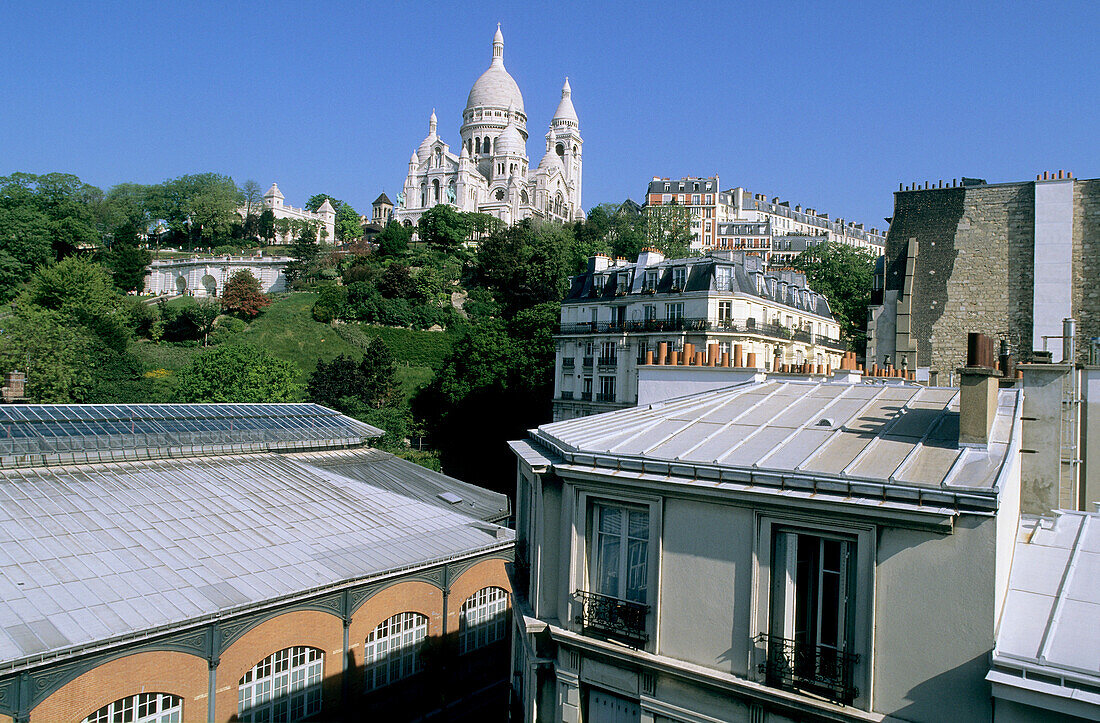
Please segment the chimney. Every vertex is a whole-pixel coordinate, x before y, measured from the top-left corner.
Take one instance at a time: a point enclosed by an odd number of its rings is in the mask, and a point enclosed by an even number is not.
[[[968,334],[966,366],[958,369],[960,377],[959,446],[987,447],[997,409],[998,379],[1002,374],[994,369],[995,362],[994,343],[992,338],[984,334],[972,332]]]
[[[1,391],[3,402],[10,403],[17,402],[25,400],[25,377],[24,373],[17,370],[13,370],[5,375],[5,383]]]

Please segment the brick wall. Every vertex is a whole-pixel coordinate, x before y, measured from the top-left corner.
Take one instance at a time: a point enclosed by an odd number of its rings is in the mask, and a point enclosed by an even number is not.
[[[102,664],[58,689],[31,711],[31,723],[80,720],[113,701],[142,692],[162,692],[183,696],[184,721],[206,721],[208,706],[208,665],[205,658],[180,652],[155,651],[137,653]],[[254,665],[275,652],[293,646],[311,646],[324,651],[323,711],[332,716],[342,700],[344,671],[343,622],[338,616],[320,611],[300,610],[282,614],[251,628],[222,652],[216,673],[215,720],[230,721],[238,712],[238,681]],[[364,645],[367,635],[386,619],[401,612],[418,612],[429,618],[428,636],[439,638],[443,633],[443,592],[433,584],[419,581],[403,581],[384,589],[367,599],[353,614],[349,627],[348,674],[347,688],[352,702],[358,701],[363,688]],[[447,632],[453,640],[458,630],[461,604],[480,589],[491,585],[510,591],[504,560],[492,559],[478,562],[451,581],[447,615]],[[465,669],[452,677],[460,695]],[[0,715],[0,723],[8,723],[10,719]]]
[[[105,663],[70,682],[48,697],[31,711],[30,723],[57,723],[67,721],[80,721],[100,708],[122,698],[145,692],[159,692],[182,696],[184,721],[198,723],[207,721],[208,665],[204,659],[181,652],[158,651],[139,653]],[[236,711],[235,689],[233,713]]]

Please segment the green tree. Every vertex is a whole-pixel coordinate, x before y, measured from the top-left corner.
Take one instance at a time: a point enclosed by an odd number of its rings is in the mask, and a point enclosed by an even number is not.
[[[347,289],[331,282],[320,287],[317,300],[312,308],[311,312],[314,319],[323,323],[330,323],[344,315],[344,307],[347,296]]]
[[[655,247],[668,258],[684,257],[690,254],[690,245],[694,237],[691,228],[690,208],[673,203],[668,205],[647,206],[645,212],[645,234],[648,245]]]
[[[297,236],[290,250],[290,256],[294,259],[287,266],[284,272],[289,283],[308,281],[316,275],[318,262],[321,255],[321,245],[317,242],[316,227],[313,223],[305,223],[300,226]]]
[[[181,313],[183,319],[201,336],[203,347],[208,345],[209,337],[221,312],[221,305],[213,300],[203,300],[184,307]]]
[[[234,226],[239,223],[238,209],[242,202],[242,194],[230,177],[212,173],[204,173],[184,176],[164,182],[157,191],[157,216],[166,220],[171,230],[179,237],[194,247],[224,245],[231,239]]]
[[[224,403],[275,402],[288,402],[296,399],[300,389],[295,380],[298,369],[291,363],[275,357],[265,350],[248,345],[230,344],[209,349],[196,355],[189,366],[179,373],[176,394],[180,402],[220,402]]]
[[[151,255],[149,251],[139,246],[136,242],[116,240],[109,251],[105,254],[103,260],[119,290],[125,292],[136,291],[140,292],[143,288],[148,266],[151,260]]]
[[[584,260],[575,254],[575,243],[570,229],[559,224],[529,219],[506,229],[495,232],[481,242],[477,255],[476,268],[478,278],[493,291],[508,317],[520,310],[547,301],[560,301],[567,290],[570,275],[576,272],[578,263]]]
[[[129,321],[121,296],[111,278],[102,266],[80,257],[71,256],[54,265],[41,267],[29,279],[26,295],[27,302],[59,313],[61,317],[86,328],[114,349],[124,349],[130,336]]]
[[[32,403],[64,403],[82,401],[93,383],[88,353],[94,341],[89,332],[83,328],[72,326],[61,313],[23,302],[17,305],[12,314],[3,320],[0,332],[0,367],[5,371],[20,370],[26,373],[26,395]]]
[[[276,234],[275,216],[272,210],[266,208],[258,215],[256,231],[259,237],[264,241],[269,244],[273,242]]]
[[[262,290],[260,283],[248,269],[242,269],[234,274],[225,285],[221,301],[222,305],[227,312],[250,318],[257,316],[262,310],[271,304],[271,300]]]
[[[32,207],[22,206],[7,208],[0,206],[0,301],[8,301],[17,293],[18,288],[32,271],[54,259],[53,232],[50,220],[45,214]]]
[[[378,236],[378,251],[380,255],[391,257],[403,254],[408,250],[408,245],[411,234],[405,226],[396,221],[390,221]]]
[[[341,243],[350,243],[362,236],[362,226],[359,215],[350,204],[326,194],[314,194],[307,202],[305,206],[306,210],[316,212],[327,198],[335,213],[335,240]]]
[[[453,249],[459,246],[468,239],[472,225],[467,217],[450,206],[445,204],[439,204],[421,214],[418,224],[420,239],[435,247],[443,249]]]
[[[372,409],[379,409],[400,401],[395,361],[388,347],[383,340],[373,336],[365,346],[362,359],[357,362],[344,355],[338,356],[329,363],[320,360],[307,385],[307,396],[315,402],[345,412],[355,411],[359,405]]]
[[[870,252],[842,243],[825,242],[808,248],[795,258],[791,265],[805,273],[810,288],[824,295],[828,301],[832,312],[851,348],[859,348],[865,337],[875,258]]]

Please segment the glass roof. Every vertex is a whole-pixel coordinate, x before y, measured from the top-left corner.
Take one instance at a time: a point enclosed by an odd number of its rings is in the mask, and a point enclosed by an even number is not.
[[[105,405],[0,405],[0,467],[32,466],[89,461],[186,456],[224,452],[335,447],[363,444],[367,438],[381,435],[381,430],[315,404],[109,404]]]

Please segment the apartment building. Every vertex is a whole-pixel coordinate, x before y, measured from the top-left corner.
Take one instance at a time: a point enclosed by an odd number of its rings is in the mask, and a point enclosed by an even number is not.
[[[846,348],[826,298],[809,288],[804,275],[793,270],[768,270],[761,256],[742,252],[718,251],[704,257],[666,259],[654,249],[647,249],[634,261],[597,256],[590,259],[587,272],[574,277],[562,306],[555,365],[554,420],[566,419],[636,405],[638,397],[638,368],[652,352],[656,363],[664,362],[661,352],[681,354],[685,349],[711,351],[712,358],[696,359],[694,350],[688,363],[720,363],[724,356],[736,363],[767,369],[806,365],[837,367]]]
[[[786,264],[805,248],[824,242],[840,243],[863,249],[877,257],[883,253],[885,246],[885,232],[843,218],[831,219],[829,214],[778,199],[751,193],[740,187],[717,192],[721,180],[716,176],[707,178],[686,177],[678,180],[654,177],[647,188],[646,213],[663,213],[690,219],[694,250],[720,249],[753,251],[759,253],[770,266]]]
[[[512,446],[519,459],[517,482],[517,563],[513,673],[517,721],[649,722],[912,721],[990,720],[994,709],[987,680],[997,616],[1006,595],[1019,514],[1022,393],[998,388],[994,371],[982,368],[960,389],[928,388],[893,379],[864,382],[850,369],[828,381],[784,379],[738,369],[714,390],[587,418],[546,424]]]

